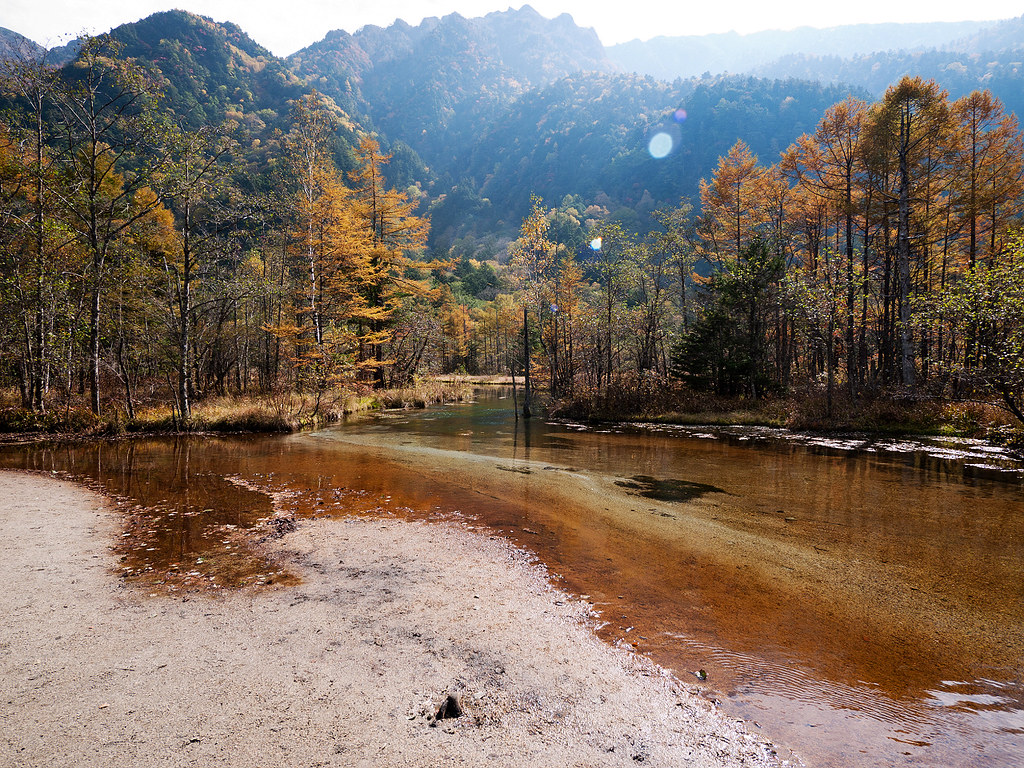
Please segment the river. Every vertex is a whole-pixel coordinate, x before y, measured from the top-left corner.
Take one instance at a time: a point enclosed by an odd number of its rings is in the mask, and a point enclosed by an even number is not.
[[[0,450],[0,466],[55,472],[101,487],[120,501],[126,519],[121,576],[177,590],[203,583],[221,589],[286,581],[291,574],[247,549],[234,533],[277,517],[362,514],[453,519],[509,537],[545,563],[557,585],[594,603],[600,635],[649,656],[781,745],[814,766],[1017,766],[1024,762],[1024,495],[1015,463],[981,443],[907,443],[891,440],[829,440],[758,429],[715,430],[637,425],[613,427],[512,420],[511,400],[490,392],[473,403],[362,416],[318,432],[279,437],[198,437],[55,445],[7,446]]]

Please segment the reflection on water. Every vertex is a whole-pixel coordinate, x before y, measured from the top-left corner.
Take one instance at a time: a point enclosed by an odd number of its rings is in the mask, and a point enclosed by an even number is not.
[[[701,430],[648,426],[592,429],[580,424],[514,423],[509,401],[489,399],[472,404],[363,417],[318,433],[278,438],[198,438],[70,447],[7,448],[0,451],[0,465],[63,471],[99,484],[124,501],[148,539],[123,564],[134,574],[172,569],[183,588],[189,575],[229,586],[280,578],[271,565],[242,548],[232,531],[259,526],[273,513],[268,494],[274,494],[276,515],[398,514],[414,517],[458,514],[501,532],[540,556],[567,589],[589,596],[601,614],[603,637],[633,646],[697,684],[690,671],[707,669],[709,694],[818,766],[1016,766],[1024,760],[1024,545],[1024,499],[1019,482],[1004,482],[1012,463],[979,444],[911,446],[880,440],[784,439],[776,430]],[[998,482],[966,465],[993,466]]]
[[[271,497],[228,481],[221,457],[244,451],[244,441],[180,438],[53,445],[6,446],[0,452],[0,467],[60,473],[84,481],[115,497],[125,512],[120,574],[123,578],[165,585],[172,591],[210,587],[221,588],[273,581],[279,568],[256,554],[236,534],[272,516]]]

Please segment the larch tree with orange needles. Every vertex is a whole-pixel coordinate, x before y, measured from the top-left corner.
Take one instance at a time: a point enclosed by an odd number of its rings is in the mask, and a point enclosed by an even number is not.
[[[354,209],[358,224],[367,240],[368,254],[364,272],[359,278],[362,294],[367,302],[365,315],[359,320],[371,330],[360,338],[360,364],[371,370],[375,387],[384,387],[386,372],[391,363],[384,354],[391,335],[390,323],[402,300],[435,295],[419,272],[444,266],[446,262],[422,258],[429,232],[429,220],[414,213],[418,203],[409,199],[408,194],[387,187],[383,169],[392,157],[382,152],[377,141],[366,136],[360,143],[357,152],[359,167],[349,175],[353,185]]]

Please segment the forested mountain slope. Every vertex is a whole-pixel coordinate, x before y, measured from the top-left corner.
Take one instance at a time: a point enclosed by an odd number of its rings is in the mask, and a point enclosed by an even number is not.
[[[288,119],[289,103],[307,91],[307,85],[288,70],[283,61],[258,44],[235,24],[218,22],[183,11],[171,11],[154,14],[140,21],[116,27],[110,34],[124,45],[123,55],[158,69],[165,80],[164,101],[188,126],[193,127],[220,122],[229,114],[260,131],[264,127],[282,127]]]
[[[345,170],[359,135],[373,132],[392,157],[388,181],[403,189],[420,186],[433,219],[432,244],[442,249],[459,237],[511,233],[527,210],[533,192],[555,204],[568,194],[598,202],[620,219],[642,229],[654,208],[697,196],[698,183],[739,138],[768,163],[803,132],[812,130],[828,106],[848,96],[875,97],[905,73],[933,77],[955,97],[981,86],[988,87],[1014,112],[1023,109],[1022,68],[1013,42],[1021,39],[1021,19],[1000,23],[877,25],[676,39],[656,38],[645,49],[670,67],[681,56],[697,57],[702,71],[726,60],[739,67],[777,51],[856,51],[887,44],[921,48],[917,53],[864,54],[851,58],[798,54],[758,67],[755,76],[709,77],[669,80],[612,71],[628,46],[603,47],[593,30],[578,27],[567,14],[551,20],[526,7],[470,19],[454,14],[413,25],[398,21],[388,27],[367,26],[353,33],[338,30],[284,60],[274,56],[236,26],[179,11],[159,13],[111,32],[125,46],[124,54],[160,71],[164,81],[164,105],[190,128],[232,118],[252,137],[268,139],[276,129],[287,130],[293,101],[314,89],[331,98],[341,127],[336,147],[339,165]],[[667,156],[655,159],[647,149],[650,138],[661,130],[673,139]],[[999,54],[974,54],[980,45],[1000,49]]]
[[[504,228],[517,222],[528,208],[532,192],[557,204],[565,195],[578,194],[607,208],[629,226],[644,229],[650,225],[649,214],[658,206],[675,205],[681,196],[695,197],[700,179],[709,173],[739,137],[770,162],[802,132],[812,131],[824,110],[849,94],[848,89],[801,81],[772,81],[749,78],[720,78],[672,83],[633,75],[573,75],[527,94],[513,104],[475,146],[466,169],[495,218],[470,223]],[[665,132],[672,140],[672,147],[664,158],[654,158],[648,148],[652,136]],[[459,218],[442,203],[435,214],[435,236],[440,237],[448,224]]]
[[[352,34],[340,30],[329,33],[323,40],[288,57],[292,71],[348,109],[365,113],[392,142],[405,142],[441,174],[460,161],[467,147],[482,133],[511,100],[536,87],[577,71],[608,70],[612,67],[594,30],[578,28],[567,14],[548,21],[527,5],[517,11],[497,12],[469,20],[457,14],[425,20],[415,28],[399,20],[386,29],[369,25]]]
[[[293,71],[350,111],[365,114],[397,154],[396,182],[425,181],[432,191],[432,244],[443,248],[459,237],[512,232],[528,209],[533,192],[555,202],[574,194],[597,200],[619,216],[642,227],[655,207],[696,195],[698,182],[739,137],[771,160],[804,130],[811,130],[827,106],[849,94],[849,88],[749,78],[713,78],[674,83],[628,74],[617,74],[592,30],[578,28],[567,15],[548,21],[528,7],[469,20],[456,15],[426,20],[415,28],[400,21],[385,29],[367,26],[354,34],[338,31],[288,59]],[[677,139],[667,159],[655,161],[648,152],[648,139],[662,127]],[[422,158],[429,171],[414,169],[416,157]]]

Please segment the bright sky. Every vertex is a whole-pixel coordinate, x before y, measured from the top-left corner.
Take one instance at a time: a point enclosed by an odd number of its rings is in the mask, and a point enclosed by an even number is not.
[[[97,35],[125,22],[135,21],[157,11],[178,8],[238,24],[255,40],[280,56],[289,54],[323,38],[327,32],[338,28],[353,32],[368,23],[386,27],[399,17],[414,25],[427,16],[441,16],[456,12],[470,18],[523,3],[511,0],[134,0],[128,3],[123,0],[1,0],[0,25],[51,47],[84,31]],[[977,0],[969,4],[959,0],[859,0],[854,3],[803,0],[775,3],[758,0],[715,0],[708,2],[685,0],[628,0],[619,3],[600,0],[532,0],[529,4],[548,19],[568,12],[580,26],[594,28],[605,45],[664,35],[668,36],[736,31],[746,33],[768,29],[789,29],[799,26],[827,27],[853,23],[882,22],[989,20],[1017,17],[1022,11],[1020,0]]]

